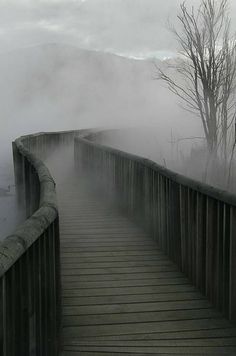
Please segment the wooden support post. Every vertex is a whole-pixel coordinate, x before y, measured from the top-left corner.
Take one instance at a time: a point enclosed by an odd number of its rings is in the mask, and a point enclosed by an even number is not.
[[[230,320],[236,321],[236,207],[231,206],[230,211],[230,257],[229,274],[230,272],[229,281],[229,316]]]

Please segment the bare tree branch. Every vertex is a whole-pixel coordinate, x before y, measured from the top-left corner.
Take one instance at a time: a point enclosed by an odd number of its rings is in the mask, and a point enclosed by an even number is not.
[[[170,91],[180,98],[184,103],[185,110],[198,115],[201,120],[209,152],[218,154],[226,160],[232,160],[231,155],[235,150],[235,138],[234,125],[236,114],[235,96],[236,92],[236,37],[230,35],[230,19],[228,13],[228,0],[202,0],[200,6],[196,9],[192,6],[189,10],[184,1],[180,6],[180,11],[178,19],[182,29],[181,31],[171,28],[180,46],[180,50],[181,58],[174,63],[170,63],[166,71],[158,68],[158,79],[161,79],[166,84]],[[175,71],[179,78],[174,78],[169,74],[170,70]]]

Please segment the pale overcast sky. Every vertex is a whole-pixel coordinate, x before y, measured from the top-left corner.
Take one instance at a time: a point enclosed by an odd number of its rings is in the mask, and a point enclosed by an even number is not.
[[[0,0],[0,35],[1,51],[3,51],[45,43],[63,43],[72,44],[82,48],[93,49],[140,56],[150,53],[167,53],[175,50],[175,42],[172,36],[167,30],[167,20],[175,22],[179,4],[183,0]],[[231,0],[231,14],[236,13],[236,0]],[[186,0],[187,4],[197,4],[200,0]],[[234,16],[232,24],[236,23]]]

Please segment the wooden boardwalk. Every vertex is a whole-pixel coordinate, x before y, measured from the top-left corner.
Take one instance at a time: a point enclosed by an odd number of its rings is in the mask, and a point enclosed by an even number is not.
[[[116,209],[93,194],[79,178],[67,184],[58,185],[60,211],[61,247],[63,301],[63,343],[65,356],[86,355],[167,355],[236,355],[236,330],[231,323],[224,319],[190,283],[178,269],[158,248],[155,242]]]

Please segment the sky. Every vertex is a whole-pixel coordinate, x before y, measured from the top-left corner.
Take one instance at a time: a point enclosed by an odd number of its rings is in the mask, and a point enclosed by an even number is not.
[[[7,51],[22,47],[26,47],[44,43],[67,43],[83,48],[109,52],[137,58],[155,57],[160,58],[172,56],[176,49],[176,43],[172,35],[168,30],[168,22],[175,24],[179,5],[183,0],[0,0],[0,51]],[[232,17],[236,12],[236,0],[230,0],[231,11]],[[186,0],[187,5],[198,4],[200,0]],[[236,14],[233,18],[233,26],[236,21]]]

